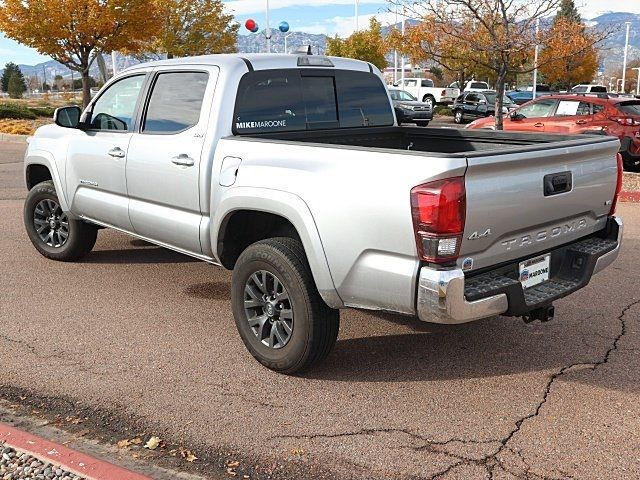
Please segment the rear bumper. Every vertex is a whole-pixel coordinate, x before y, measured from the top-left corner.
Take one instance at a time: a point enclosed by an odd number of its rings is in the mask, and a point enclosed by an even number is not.
[[[427,322],[447,324],[458,324],[502,314],[513,316],[520,316],[532,310],[550,305],[553,301],[563,297],[587,285],[593,275],[610,265],[618,256],[622,240],[623,224],[620,218],[612,217],[607,224],[607,228],[600,232],[600,236],[590,237],[551,251],[551,273],[549,281],[524,291],[518,279],[517,261],[491,271],[467,278],[461,269],[437,270],[422,266],[419,276],[417,303],[417,312],[420,319]]]

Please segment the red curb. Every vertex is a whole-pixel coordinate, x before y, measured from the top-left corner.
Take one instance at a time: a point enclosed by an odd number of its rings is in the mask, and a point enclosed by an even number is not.
[[[91,480],[151,480],[150,477],[135,473],[107,462],[74,450],[4,424],[0,422],[0,444],[4,443],[8,446],[27,453],[35,457],[51,463],[73,473]]]
[[[627,192],[623,191],[620,195],[620,201],[623,202],[640,202],[640,192]]]

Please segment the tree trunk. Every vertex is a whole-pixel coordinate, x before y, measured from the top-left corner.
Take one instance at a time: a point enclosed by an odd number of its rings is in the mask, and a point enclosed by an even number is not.
[[[90,82],[89,67],[84,68],[81,73],[82,85],[82,89],[83,109],[89,105],[91,99]]]
[[[503,65],[500,70],[497,80],[496,88],[495,111],[495,129],[499,131],[503,130],[504,115],[503,112],[503,103],[505,92],[505,83],[507,72],[506,66]]]

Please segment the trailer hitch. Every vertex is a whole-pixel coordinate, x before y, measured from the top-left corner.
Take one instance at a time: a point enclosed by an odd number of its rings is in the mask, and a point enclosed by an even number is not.
[[[553,305],[549,305],[549,306],[538,308],[525,313],[522,317],[525,323],[530,323],[536,320],[540,320],[542,322],[547,322],[553,319],[555,312],[555,308]]]

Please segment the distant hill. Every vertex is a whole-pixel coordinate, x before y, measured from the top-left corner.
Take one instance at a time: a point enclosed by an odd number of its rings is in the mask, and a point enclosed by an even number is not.
[[[587,21],[592,25],[597,25],[606,28],[615,28],[615,32],[607,41],[603,47],[602,55],[607,69],[618,68],[622,63],[625,38],[624,22],[630,21],[632,34],[630,37],[629,60],[640,59],[640,14],[620,12],[609,12]],[[72,76],[71,70],[55,61],[51,60],[37,65],[19,65],[25,77],[37,75],[41,80],[44,75],[49,84],[56,75],[61,75],[66,79]],[[323,54],[326,49],[326,35],[294,31],[287,37],[287,46],[290,51],[302,45],[312,45],[314,54]],[[267,51],[264,30],[259,33],[248,35],[239,35],[237,43],[238,51],[242,53],[254,53]],[[276,29],[272,29],[272,52],[280,53],[284,52],[284,40],[285,34]],[[119,70],[141,62],[138,59],[117,54],[117,66]],[[90,72],[95,78],[99,78],[99,71],[95,62]],[[104,55],[106,66],[111,70],[111,55]],[[382,33],[386,35],[393,26],[385,26]],[[74,77],[79,78],[79,73],[73,72]]]

